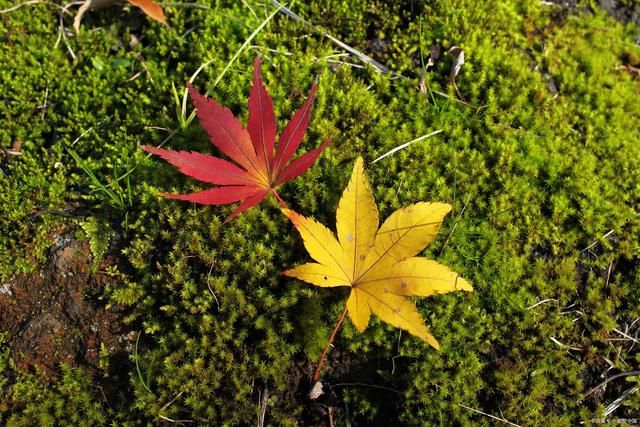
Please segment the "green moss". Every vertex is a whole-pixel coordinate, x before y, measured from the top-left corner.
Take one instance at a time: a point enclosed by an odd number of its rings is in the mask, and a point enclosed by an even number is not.
[[[119,418],[120,414],[115,413],[108,406],[104,405],[89,376],[80,369],[73,369],[65,365],[61,366],[61,378],[54,384],[50,384],[36,373],[19,372],[13,365],[5,337],[0,334],[0,398],[0,422],[4,425],[14,427],[38,425],[43,426],[89,426],[108,425],[110,420]]]
[[[141,18],[137,11],[116,7],[88,13],[79,36],[68,37],[75,61],[57,40],[58,11],[45,5],[27,6],[0,17],[0,83],[6,107],[0,110],[0,148],[22,141],[22,155],[0,157],[0,279],[30,269],[43,260],[56,229],[78,220],[51,212],[94,218],[117,232],[124,250],[120,258],[128,273],[126,283],[106,290],[113,302],[129,307],[127,321],[143,330],[138,372],[131,372],[132,393],[115,406],[121,419],[189,419],[204,423],[253,424],[258,412],[258,394],[268,388],[271,397],[267,412],[271,425],[291,425],[314,418],[305,399],[310,372],[344,303],[344,294],[317,290],[278,273],[306,260],[299,238],[271,200],[222,225],[232,207],[197,206],[156,197],[158,191],[184,192],[205,187],[136,149],[142,143],[214,152],[196,121],[181,129],[173,94],[204,61],[212,60],[194,82],[246,121],[251,61],[258,52],[265,55],[263,71],[282,126],[302,103],[315,76],[319,75],[318,98],[303,152],[331,134],[335,140],[310,171],[283,188],[281,195],[293,208],[333,225],[336,205],[356,155],[362,154],[368,162],[398,145],[440,128],[445,131],[367,167],[383,219],[399,207],[421,200],[447,201],[455,207],[437,240],[424,252],[457,270],[475,286],[472,295],[446,295],[417,302],[443,349],[439,353],[377,320],[361,335],[345,321],[324,372],[325,382],[383,385],[401,393],[390,393],[367,387],[337,386],[338,400],[348,405],[351,423],[490,425],[492,421],[460,405],[490,413],[522,425],[573,425],[589,419],[633,384],[613,383],[601,397],[580,400],[612,363],[616,372],[637,369],[640,353],[616,333],[639,317],[640,170],[638,81],[617,66],[638,55],[637,31],[598,14],[564,18],[560,10],[529,2],[369,2],[342,0],[293,5],[296,12],[346,43],[374,57],[398,74],[393,76],[330,61],[362,65],[356,58],[330,56],[343,52],[320,34],[280,14],[258,35],[216,87],[212,82],[265,15],[264,7],[249,1],[257,17],[241,2],[216,2],[212,9],[166,7],[171,30]],[[0,389],[9,388],[17,400],[0,400],[0,421],[68,419],[79,413],[99,424],[114,414],[97,404],[99,393],[77,371],[66,369],[60,384],[48,388],[32,376],[11,377],[0,373]],[[433,43],[462,46],[467,60],[456,80],[466,105],[435,93],[453,94],[448,75],[453,58],[447,54],[425,78],[426,94],[419,93],[420,65]],[[114,207],[64,148],[73,148],[102,182],[132,203]],[[615,414],[633,416],[640,404],[636,393]],[[132,167],[130,190],[120,177]],[[0,369],[11,360],[6,352],[0,359]]]

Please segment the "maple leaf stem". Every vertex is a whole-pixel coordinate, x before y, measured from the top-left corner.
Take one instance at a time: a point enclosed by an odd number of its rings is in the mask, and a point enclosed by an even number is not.
[[[274,188],[271,191],[277,199],[281,205],[284,209],[289,209],[287,205],[284,201],[279,195]]]
[[[347,307],[345,303],[345,307],[333,330],[331,334],[328,342],[320,358],[317,366],[313,376],[313,381],[314,383],[318,381],[319,374],[330,347],[334,340],[338,330],[343,322],[347,312]]]

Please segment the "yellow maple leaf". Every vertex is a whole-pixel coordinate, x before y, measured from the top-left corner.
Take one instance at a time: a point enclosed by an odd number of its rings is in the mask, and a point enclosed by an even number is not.
[[[431,334],[415,306],[407,296],[427,296],[459,290],[472,291],[472,286],[449,268],[435,261],[415,256],[436,237],[444,216],[452,209],[449,204],[420,202],[396,211],[378,229],[379,217],[372,192],[364,172],[363,161],[360,156],[356,161],[352,175],[347,187],[344,191],[337,210],[337,239],[332,231],[313,219],[304,217],[291,210],[284,211],[301,235],[307,250],[316,263],[306,263],[283,273],[321,287],[349,286],[351,290],[347,303],[348,314],[357,329],[362,332],[368,324],[372,312],[385,322],[408,331],[439,350],[439,344]]]

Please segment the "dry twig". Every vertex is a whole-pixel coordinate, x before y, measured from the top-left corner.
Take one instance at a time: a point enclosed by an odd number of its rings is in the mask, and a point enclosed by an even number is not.
[[[640,376],[640,371],[631,371],[627,372],[623,372],[612,376],[608,378],[604,381],[598,385],[592,388],[586,393],[585,392],[584,398],[585,398],[602,388],[603,388],[610,382],[616,379],[629,376]]]

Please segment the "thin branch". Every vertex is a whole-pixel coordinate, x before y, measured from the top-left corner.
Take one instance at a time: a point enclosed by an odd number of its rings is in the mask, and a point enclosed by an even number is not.
[[[93,2],[90,0],[85,0],[83,4],[80,7],[77,12],[73,22],[73,27],[77,35],[79,35],[81,22],[84,15],[92,6]]]
[[[11,12],[28,5],[43,4],[55,7],[62,10],[67,14],[72,15],[67,9],[67,8],[52,2],[40,0],[30,0],[13,6],[6,9],[0,10],[0,14],[3,14]],[[78,3],[77,1],[73,3]]]
[[[604,381],[598,385],[589,390],[584,396],[584,398],[585,398],[602,388],[607,384],[612,381],[619,378],[630,376],[640,376],[640,371],[630,371],[628,372],[623,372],[612,376],[608,378]]]
[[[520,427],[519,425],[509,421],[503,418],[500,418],[495,416],[478,410],[464,405],[459,403],[456,404],[466,409],[483,415],[488,417],[516,427]]]
[[[280,11],[295,21],[299,22],[324,36],[343,49],[358,57],[362,61],[371,65],[383,74],[388,74],[390,73],[394,75],[400,76],[392,71],[382,64],[365,54],[355,49],[308,22],[288,8],[284,6],[276,0],[272,0],[272,4],[278,7],[278,11]]]
[[[244,42],[224,68],[213,83],[213,87],[215,88],[232,65],[242,52],[249,46],[251,42],[272,19],[280,11],[280,7],[270,14],[253,32]],[[189,79],[189,83],[193,83],[195,79],[201,71],[215,61],[216,57],[212,59],[200,65],[200,66],[192,75]],[[186,107],[188,90],[186,87],[183,94],[182,107],[182,117],[186,117]],[[188,124],[195,116],[195,109],[186,120]],[[206,97],[208,92],[204,93]]]
[[[354,383],[340,383],[333,385],[332,384],[332,388],[341,387],[362,387],[378,389],[389,391],[399,394],[404,394],[404,393],[396,389],[384,386],[357,382],[352,382]]]

